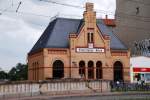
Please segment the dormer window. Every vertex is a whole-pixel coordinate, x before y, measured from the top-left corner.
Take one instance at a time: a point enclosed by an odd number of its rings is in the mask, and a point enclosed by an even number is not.
[[[88,43],[93,43],[94,39],[93,41],[93,33],[88,33]]]

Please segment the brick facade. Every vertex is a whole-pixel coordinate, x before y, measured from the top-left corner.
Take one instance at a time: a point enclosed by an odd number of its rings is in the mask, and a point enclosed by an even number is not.
[[[28,53],[28,66],[29,64],[28,79],[31,80],[43,80],[56,77],[59,78],[76,78],[93,79],[97,79],[114,80],[114,68],[116,62],[117,66],[121,66],[122,68],[116,77],[120,77],[122,79],[121,80],[128,81],[130,80],[129,76],[130,56],[130,52],[129,50],[113,49],[110,48],[110,42],[111,37],[108,35],[102,35],[101,33],[101,29],[97,26],[96,21],[96,12],[93,11],[93,4],[91,3],[86,3],[86,10],[83,15],[84,17],[84,25],[81,25],[78,36],[76,33],[70,33],[68,37],[69,41],[69,48],[44,48],[32,53]],[[62,66],[62,69],[57,68],[59,69],[55,71],[54,70],[54,66],[56,65],[56,67]],[[81,65],[78,63],[82,62],[82,64]],[[54,73],[58,74],[59,75],[54,75]],[[82,68],[78,67],[82,65]],[[55,64],[56,60],[58,63]],[[98,76],[101,75],[101,77]],[[99,60],[99,65],[98,63]],[[122,78],[121,77],[122,74]]]

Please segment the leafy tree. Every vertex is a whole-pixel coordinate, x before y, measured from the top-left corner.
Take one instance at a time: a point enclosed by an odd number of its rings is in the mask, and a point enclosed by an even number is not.
[[[8,78],[12,81],[26,80],[27,80],[27,78],[28,66],[25,64],[18,63],[16,66],[17,67],[14,67],[10,70],[8,74]]]
[[[8,74],[4,71],[1,70],[0,73],[0,80],[3,80],[8,78]]]
[[[16,68],[14,67],[9,71],[8,76],[8,78],[13,81],[16,81],[17,80],[16,73]]]

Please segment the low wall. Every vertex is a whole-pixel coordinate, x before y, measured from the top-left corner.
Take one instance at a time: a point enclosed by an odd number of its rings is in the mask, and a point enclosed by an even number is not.
[[[81,80],[83,81],[56,81],[38,82],[28,82],[14,83],[4,84],[0,84],[0,99],[1,99],[16,97],[18,98],[26,96],[45,95],[49,95],[66,94],[78,93],[83,92],[83,93],[90,92],[110,92],[110,88],[109,81],[95,80],[89,81],[85,81]]]

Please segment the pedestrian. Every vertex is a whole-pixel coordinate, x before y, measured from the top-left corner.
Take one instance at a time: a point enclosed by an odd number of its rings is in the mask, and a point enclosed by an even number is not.
[[[143,73],[141,76],[141,85],[143,86],[145,82],[145,78]]]

